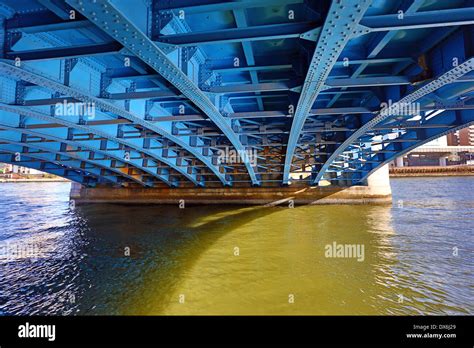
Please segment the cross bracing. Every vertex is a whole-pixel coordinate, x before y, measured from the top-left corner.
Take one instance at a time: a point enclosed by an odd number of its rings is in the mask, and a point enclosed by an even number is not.
[[[200,0],[142,0],[134,1],[90,0],[1,0],[0,5],[1,35],[0,89],[0,160],[53,173],[90,186],[102,185],[156,187],[223,187],[275,186],[291,184],[316,185],[322,181],[344,186],[363,184],[369,175],[382,165],[432,139],[470,124],[474,121],[474,59],[474,0],[435,1],[429,0],[246,0],[234,1]]]

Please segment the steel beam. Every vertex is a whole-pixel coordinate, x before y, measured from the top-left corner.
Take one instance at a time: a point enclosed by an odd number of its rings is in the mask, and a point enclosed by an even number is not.
[[[76,89],[69,87],[26,70],[11,66],[5,63],[0,63],[0,70],[4,71],[10,75],[21,79],[56,91],[86,103],[92,103],[98,108],[112,113],[118,117],[122,117],[130,121],[162,136],[172,141],[195,156],[210,168],[223,182],[227,182],[224,176],[212,162],[201,153],[191,146],[163,129],[144,120],[131,113],[103,100],[86,94]],[[170,161],[156,154],[148,154],[157,160],[167,164],[174,169],[187,177],[197,185],[202,184],[197,182],[196,178],[191,177],[189,173]]]
[[[364,33],[384,31],[405,30],[452,26],[469,25],[474,24],[474,7],[466,7],[468,8],[450,9],[431,11],[426,11],[415,13],[405,13],[402,19],[398,14],[370,16],[363,18],[360,23],[363,28],[359,31]]]
[[[350,78],[341,78],[327,79],[325,83],[325,88],[339,88],[362,87],[375,87],[397,85],[407,85],[411,84],[411,78],[404,76],[381,76],[377,77]]]
[[[253,8],[275,6],[284,6],[286,5],[303,3],[305,0],[245,0],[225,2],[221,0],[175,0],[168,2],[160,1],[156,2],[156,8],[161,12],[167,13],[171,11],[172,12],[183,11],[188,14],[202,13],[218,11],[222,11],[241,10],[249,8]]]
[[[404,97],[397,102],[380,110],[380,112],[376,116],[366,123],[356,131],[351,134],[336,150],[327,160],[318,173],[315,178],[314,183],[318,183],[334,160],[344,153],[351,144],[355,142],[366,133],[383,121],[391,117],[394,113],[394,111],[402,105],[410,105],[427,95],[436,91],[440,88],[446,85],[454,82],[459,78],[474,70],[474,58],[472,58],[467,60],[463,63],[453,68],[433,81],[430,82]]]
[[[161,98],[166,97],[178,97],[182,96],[177,94],[169,90],[152,90],[150,91],[125,92],[123,93],[110,93],[107,99],[114,100],[122,100],[143,99]]]
[[[54,59],[61,59],[87,56],[88,57],[100,55],[117,54],[123,47],[119,43],[113,42],[112,43],[102,44],[83,45],[75,46],[52,48],[39,49],[24,51],[11,51],[5,53],[5,59],[14,60],[19,57],[23,61],[49,60]]]
[[[231,85],[219,86],[210,87],[209,91],[212,93],[222,93],[231,94],[261,92],[265,92],[286,91],[298,87],[300,81],[292,81],[288,82],[277,82],[269,83],[235,84]]]
[[[66,121],[56,117],[53,117],[25,107],[11,106],[0,103],[0,110],[1,110],[42,120],[49,122],[56,122],[61,124],[67,128],[73,128],[80,129],[92,133],[109,140],[126,146],[140,153],[141,152],[146,154],[159,161],[168,165],[169,161],[166,160],[162,161],[156,158],[156,156],[149,151],[142,149],[131,143],[117,138],[105,132],[99,131],[87,126]],[[132,161],[127,161],[127,163],[133,163],[134,166],[171,186],[175,185],[169,179],[169,178],[152,171],[144,166]],[[124,161],[124,156],[119,160]],[[80,146],[79,142],[76,146]]]
[[[212,68],[212,71],[217,73],[224,74],[228,73],[245,72],[250,72],[254,71],[256,72],[261,71],[290,70],[294,67],[290,64],[279,64],[277,65],[265,65],[259,66],[251,65],[239,67],[219,68]],[[250,61],[256,64],[254,60],[250,55],[248,60],[247,58],[247,62]]]
[[[97,2],[89,0],[66,0],[66,2],[87,17],[95,24],[122,44],[147,64],[154,69],[170,82],[206,114],[226,136],[231,143],[238,152],[242,154],[246,150],[233,130],[231,126],[205,94],[169,59],[165,53],[129,20],[108,1]],[[259,183],[254,170],[250,162],[247,157],[245,164],[252,183],[256,185]],[[210,169],[214,171],[217,169],[206,159],[204,159],[206,164],[210,164]],[[216,174],[223,182],[228,183],[221,174]],[[197,152],[186,146],[188,151],[195,153]],[[204,156],[200,155],[201,162]]]
[[[201,32],[197,33],[193,32],[168,35],[160,35],[154,39],[159,42],[183,47],[188,46],[195,46],[209,44],[218,44],[238,42],[256,41],[282,39],[298,38],[304,33],[315,28],[315,22],[302,22],[300,23],[289,23],[265,25],[254,27],[246,27],[229,29],[217,30],[206,32]]]
[[[90,153],[101,155],[108,159],[109,157],[109,165],[106,165],[99,163],[105,159],[97,160],[93,155],[93,159],[80,157],[79,155],[75,155],[74,152],[69,151],[59,152],[53,151],[58,154],[66,154],[66,155],[104,168],[114,172],[133,182],[137,183],[143,186],[150,186],[150,184],[143,181],[135,176],[130,175],[119,169],[125,168],[130,169],[130,163],[124,162],[122,158],[96,148],[61,138],[52,136],[48,134],[32,131],[28,129],[8,126],[0,122],[0,135],[1,139],[14,143],[20,144],[22,134],[23,135],[28,135],[44,139],[56,144],[68,146],[82,149]],[[125,167],[111,167],[110,162],[113,160],[118,163],[122,163]],[[11,132],[6,134],[5,134],[7,130]],[[136,170],[141,171],[137,167]]]
[[[291,128],[286,152],[285,163],[283,178],[283,183],[288,184],[293,157],[302,129],[310,111],[331,70],[345,46],[351,37],[351,33],[355,30],[360,21],[372,2],[368,0],[361,1],[349,0],[342,0],[338,2],[333,2],[330,8],[315,50],[300,96]]]
[[[414,63],[415,61],[413,58],[409,57],[401,57],[397,58],[381,58],[375,59],[377,58],[357,59],[350,59],[346,61],[340,61],[336,62],[334,66],[337,67],[349,67],[355,65],[381,65],[393,63],[405,62]]]
[[[97,168],[94,164],[91,169],[84,166],[85,162],[81,160],[77,160],[66,155],[61,156],[68,157],[57,161],[55,153],[49,151],[43,152],[23,152],[26,148],[31,149],[35,149],[35,147],[24,144],[11,143],[5,144],[1,143],[3,139],[0,138],[0,153],[3,152],[8,152],[12,154],[18,155],[21,157],[25,156],[30,158],[49,163],[59,164],[65,167],[80,171],[83,171],[96,178],[100,182],[101,180],[114,184],[119,184],[118,180],[116,176],[111,176],[110,173],[102,173],[100,168]]]
[[[27,34],[34,34],[39,33],[56,31],[65,30],[70,30],[74,29],[85,28],[89,26],[92,26],[90,22],[86,20],[77,20],[73,21],[69,20],[70,21],[60,21],[42,24],[43,25],[34,25],[19,27],[15,27],[15,30],[9,29],[12,31],[19,32]]]

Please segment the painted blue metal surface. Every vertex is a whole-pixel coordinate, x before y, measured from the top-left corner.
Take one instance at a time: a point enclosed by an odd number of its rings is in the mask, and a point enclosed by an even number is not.
[[[341,186],[364,184],[368,176],[381,165],[431,139],[474,122],[474,0],[239,0],[136,0],[0,0],[0,161],[26,166],[67,177],[84,185],[205,187],[296,184],[314,185],[323,180]]]
[[[324,25],[318,39],[318,43],[312,57],[296,109],[292,124],[286,151],[284,172],[283,175],[283,182],[288,184],[290,176],[292,161],[298,140],[311,108],[324,85],[335,63],[353,34],[366,11],[369,8],[371,1],[344,0],[332,3]]]
[[[53,136],[47,133],[24,128],[7,126],[3,122],[0,131],[0,137],[2,142],[24,144],[24,146],[34,146],[39,148],[41,145],[49,147],[52,153],[62,154],[79,159],[115,172],[128,179],[144,186],[148,186],[144,180],[145,172],[141,172],[138,168],[134,171],[130,163],[125,161],[120,157],[111,152],[104,151],[93,145],[86,145],[87,143],[83,141],[79,142],[66,139],[75,131],[70,128],[61,136],[65,137]],[[33,144],[27,141],[32,138],[36,141]],[[54,151],[58,146],[61,151]]]

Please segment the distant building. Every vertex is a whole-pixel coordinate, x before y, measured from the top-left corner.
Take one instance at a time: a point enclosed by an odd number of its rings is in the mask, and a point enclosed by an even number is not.
[[[456,133],[458,132],[454,132],[452,133],[448,133],[450,134],[446,135],[447,140],[447,144],[450,146],[458,146],[459,144],[459,139],[457,134]]]
[[[458,131],[451,133],[447,135],[447,142],[449,146],[474,146],[474,126],[469,126]]]
[[[23,175],[36,175],[41,176],[46,174],[42,172],[37,170],[25,167],[10,164],[0,163],[0,173],[7,177],[13,178],[14,177],[20,177]]]
[[[474,146],[474,126],[470,126],[459,131],[459,145],[464,146]]]
[[[26,175],[43,175],[44,173],[35,169],[33,169],[25,167],[20,166],[12,165],[12,172],[14,173]]]
[[[0,163],[0,172],[1,174],[5,173],[6,169],[7,171],[8,165],[4,163]]]
[[[435,140],[425,144],[411,151],[407,154],[399,157],[389,165],[393,167],[432,166],[468,165],[474,165],[474,127],[462,129],[463,132],[461,136],[457,135],[453,133],[449,135],[441,137]],[[466,145],[466,134],[468,134],[467,139],[472,135],[472,139],[468,140],[471,142]]]

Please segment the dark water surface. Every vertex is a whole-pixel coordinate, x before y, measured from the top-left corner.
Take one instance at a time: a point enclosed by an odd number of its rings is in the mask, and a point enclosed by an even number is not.
[[[0,314],[255,314],[474,314],[474,177],[392,179],[394,206],[340,206],[264,207],[203,206],[180,209],[176,206],[87,205],[70,209],[68,202],[69,183],[30,183],[0,184]],[[364,259],[325,257],[326,245],[339,244],[364,245]]]

